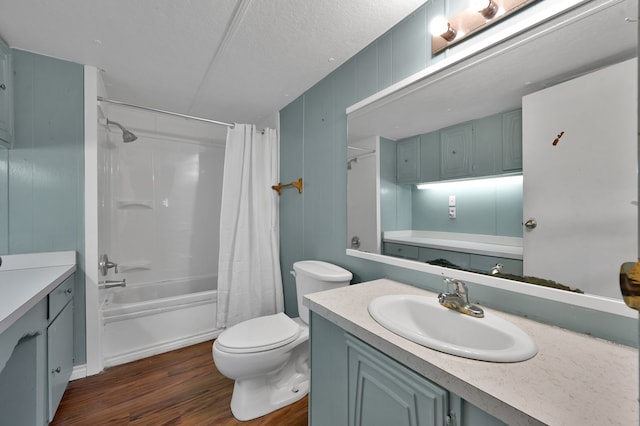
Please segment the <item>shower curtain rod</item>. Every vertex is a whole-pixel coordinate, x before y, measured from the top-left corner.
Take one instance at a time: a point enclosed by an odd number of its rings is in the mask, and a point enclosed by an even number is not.
[[[230,123],[208,119],[189,115],[174,112],[141,106],[113,100],[99,96],[97,96],[97,100],[101,102],[106,102],[126,106],[143,110],[151,111],[180,117],[200,121],[206,122],[218,125],[226,126],[231,128],[235,127],[235,123]]]

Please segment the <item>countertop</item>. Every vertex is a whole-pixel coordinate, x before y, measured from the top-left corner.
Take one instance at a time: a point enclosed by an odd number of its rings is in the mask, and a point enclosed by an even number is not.
[[[62,252],[10,255],[0,256],[2,263],[0,267],[0,321],[0,333],[5,331],[22,316],[73,273],[76,269],[76,255],[74,251]]]
[[[519,260],[523,260],[523,245],[522,238],[514,237],[507,237],[490,235],[424,231],[402,230],[404,231],[385,231],[383,234],[383,241],[389,243],[407,244],[422,247],[463,252],[468,253],[507,258]]]
[[[434,293],[387,279],[380,280],[349,286],[305,296],[305,302],[311,310],[434,382],[510,425],[548,424],[553,425],[637,425],[639,420],[638,399],[639,389],[638,350],[483,307],[484,311],[492,312],[514,323],[530,335],[538,345],[538,354],[530,360],[514,363],[493,363],[468,359],[442,353],[411,342],[387,330],[372,319],[367,310],[369,302],[380,295],[396,294],[438,296]]]

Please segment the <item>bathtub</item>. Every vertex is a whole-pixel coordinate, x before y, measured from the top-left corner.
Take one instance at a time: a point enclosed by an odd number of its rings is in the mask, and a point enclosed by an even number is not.
[[[215,329],[217,293],[217,276],[208,276],[143,284],[129,284],[124,288],[119,287],[103,290],[101,308],[103,331],[103,355],[105,367],[117,365],[213,339],[222,331]]]

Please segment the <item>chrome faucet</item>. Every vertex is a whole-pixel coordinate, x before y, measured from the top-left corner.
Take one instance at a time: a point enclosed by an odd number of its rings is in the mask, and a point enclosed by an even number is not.
[[[448,288],[450,284],[455,286],[455,292],[440,293],[438,296],[438,300],[441,305],[447,308],[455,310],[464,314],[479,318],[484,317],[484,313],[481,307],[469,303],[468,298],[468,291],[466,285],[461,281],[456,279],[446,278],[444,280]]]

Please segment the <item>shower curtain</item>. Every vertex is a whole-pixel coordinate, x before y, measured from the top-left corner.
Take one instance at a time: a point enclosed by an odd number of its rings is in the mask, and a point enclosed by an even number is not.
[[[224,328],[248,319],[283,311],[283,293],[279,257],[279,223],[277,194],[270,186],[279,181],[279,146],[275,129],[257,131],[254,125],[237,124],[232,128],[228,128],[225,153],[220,224],[220,239],[217,304],[217,328]]]

